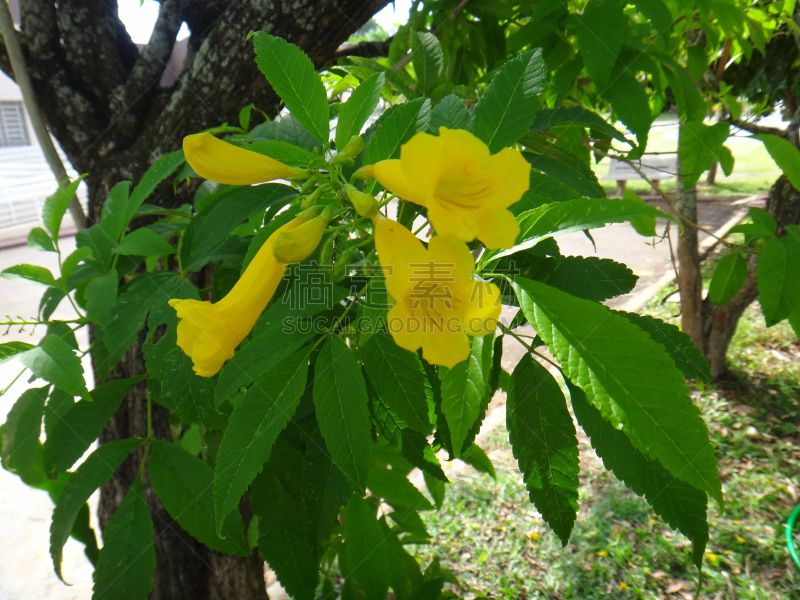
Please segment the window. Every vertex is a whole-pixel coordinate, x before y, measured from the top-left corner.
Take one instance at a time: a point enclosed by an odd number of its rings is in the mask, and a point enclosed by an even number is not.
[[[25,117],[25,114],[22,102],[4,101],[0,103],[0,146],[21,146],[30,144]]]

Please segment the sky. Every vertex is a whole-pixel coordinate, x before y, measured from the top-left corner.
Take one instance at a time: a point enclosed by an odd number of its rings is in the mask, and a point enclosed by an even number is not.
[[[135,43],[146,44],[157,18],[159,5],[155,0],[145,0],[140,5],[140,0],[118,0],[119,15]],[[412,0],[396,0],[394,6],[390,4],[374,17],[386,31],[393,31],[396,25],[406,21]],[[178,35],[178,40],[189,36],[189,31],[184,23]]]

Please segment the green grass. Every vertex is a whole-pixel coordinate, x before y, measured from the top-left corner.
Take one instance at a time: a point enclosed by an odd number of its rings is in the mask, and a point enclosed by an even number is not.
[[[523,599],[544,598],[586,600],[605,598],[634,599],[694,598],[698,574],[690,561],[688,540],[668,528],[641,499],[607,473],[580,433],[582,467],[579,517],[569,544],[563,548],[528,500],[507,440],[504,426],[494,430],[483,444],[497,467],[497,481],[469,470],[450,485],[444,511],[423,515],[435,543],[417,547],[417,555],[425,564],[436,555],[469,587],[491,598]],[[790,561],[784,543],[784,521],[793,507],[800,501],[800,419],[798,395],[800,384],[800,345],[786,322],[768,330],[755,304],[743,316],[729,353],[731,374],[721,385],[692,385],[692,396],[709,424],[711,436],[716,447],[727,508],[722,515],[716,506],[709,507],[711,538],[705,559],[703,598],[750,600],[800,599],[800,574]],[[674,321],[678,304],[660,301],[670,290],[666,290],[644,311]]]

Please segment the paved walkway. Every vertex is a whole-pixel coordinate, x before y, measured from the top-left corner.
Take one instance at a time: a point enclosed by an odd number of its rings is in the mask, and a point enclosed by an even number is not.
[[[49,555],[49,527],[53,504],[46,493],[28,488],[14,475],[0,468],[0,525],[4,534],[0,538],[0,600],[77,600],[91,598],[92,570],[82,551],[82,545],[70,540],[64,551],[64,575],[74,586],[64,586],[54,575]],[[614,306],[622,306],[672,270],[669,249],[666,241],[648,246],[650,240],[639,236],[630,226],[623,224],[592,230],[597,247],[596,255],[589,240],[581,233],[557,237],[562,253],[566,255],[595,255],[626,263],[641,277],[633,294],[615,300]],[[0,279],[0,315],[29,316],[36,313],[44,287]],[[56,254],[38,252],[23,246],[0,249],[0,270],[15,264],[26,263],[38,264],[57,271]],[[700,219],[702,224],[716,230],[744,208],[743,204],[720,199],[700,203]],[[0,417],[3,421],[7,412],[28,384],[23,377],[0,401]],[[522,347],[509,339],[504,350],[503,367],[510,371],[522,355]],[[17,360],[0,365],[0,389],[4,388],[21,369]],[[44,328],[31,332],[10,330],[5,340],[20,340],[35,343],[44,335]],[[74,313],[66,301],[55,311],[56,318],[71,318]],[[65,256],[75,248],[74,237],[60,240]],[[277,587],[271,587],[271,599],[276,600],[282,597]],[[79,342],[86,348],[87,341],[84,336]],[[502,406],[503,399],[499,398],[493,403]],[[92,501],[96,506],[96,497]]]

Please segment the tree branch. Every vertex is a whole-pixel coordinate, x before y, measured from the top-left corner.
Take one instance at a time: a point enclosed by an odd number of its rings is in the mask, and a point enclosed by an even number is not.
[[[356,44],[349,43],[345,43],[338,47],[332,57],[334,61],[348,56],[355,56],[369,58],[387,57],[393,36],[385,40],[360,42]]]
[[[788,133],[787,131],[779,128],[761,126],[747,121],[735,120],[729,116],[728,122],[733,125],[743,130],[756,134],[769,134],[778,136],[786,139]]]

